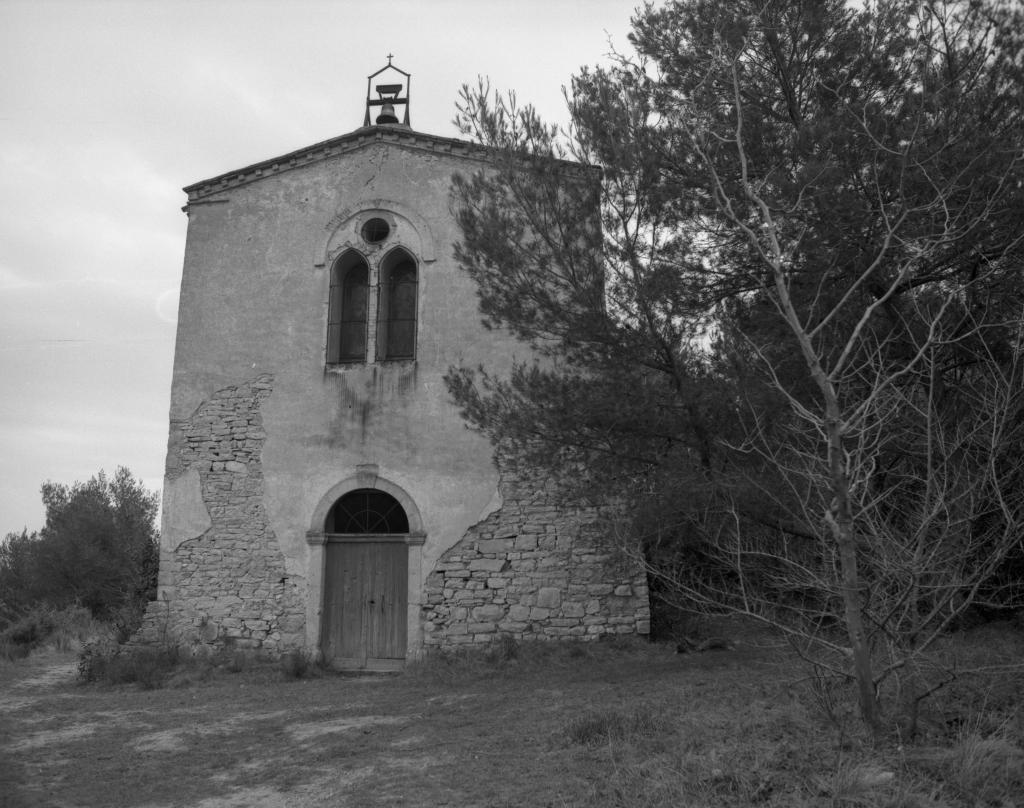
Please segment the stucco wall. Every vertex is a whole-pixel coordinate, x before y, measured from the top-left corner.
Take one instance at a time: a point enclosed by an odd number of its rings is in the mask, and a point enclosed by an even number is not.
[[[178,636],[190,635],[204,642],[229,637],[273,650],[317,643],[322,552],[313,536],[321,530],[325,497],[359,468],[373,468],[375,476],[416,505],[424,542],[410,551],[409,651],[423,646],[422,626],[431,623],[431,644],[439,640],[436,603],[424,601],[426,579],[442,557],[503,504],[489,443],[467,428],[449,400],[442,376],[452,364],[502,369],[527,350],[508,336],[481,328],[473,283],[454,263],[451,245],[460,238],[449,210],[450,175],[477,169],[477,159],[384,134],[350,143],[338,153],[299,165],[260,170],[191,193],[170,414],[171,429],[165,485],[159,604],[151,610],[150,630],[159,614]],[[334,258],[346,249],[358,248],[373,269],[395,245],[409,250],[418,260],[418,326],[416,359],[327,367],[325,357],[330,268]],[[384,244],[368,245],[358,235],[362,221],[384,211],[394,227]]]

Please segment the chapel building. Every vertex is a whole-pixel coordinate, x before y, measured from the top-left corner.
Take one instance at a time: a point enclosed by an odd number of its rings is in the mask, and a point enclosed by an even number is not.
[[[188,223],[173,374],[163,508],[158,600],[150,605],[140,638],[170,640],[199,648],[244,647],[275,654],[299,649],[344,669],[394,669],[430,648],[489,643],[497,639],[592,640],[608,634],[647,634],[649,607],[645,575],[636,562],[607,545],[598,512],[561,506],[542,480],[497,459],[489,441],[466,426],[442,379],[453,364],[503,369],[530,352],[509,334],[482,327],[474,283],[452,256],[460,234],[450,208],[451,177],[487,169],[491,154],[479,145],[417,132],[409,126],[409,75],[390,65],[369,77],[365,125],[342,136],[187,186]],[[385,73],[396,77],[392,83],[370,85]]]

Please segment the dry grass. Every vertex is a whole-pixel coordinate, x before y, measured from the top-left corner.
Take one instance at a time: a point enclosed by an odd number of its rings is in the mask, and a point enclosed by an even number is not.
[[[48,607],[37,607],[13,620],[0,631],[0,660],[8,661],[25,658],[34,650],[43,646],[51,646],[63,651],[77,649],[85,641],[100,634],[109,634],[109,627],[95,621],[88,610],[81,607],[73,606],[62,609],[55,609]]]
[[[628,743],[633,743],[660,738],[671,733],[674,729],[673,723],[665,716],[655,713],[651,707],[641,706],[628,711],[608,710],[595,710],[570,720],[565,728],[568,743],[592,746],[601,746]]]
[[[677,656],[673,647],[622,642],[576,646],[503,644],[484,654],[459,653],[432,657],[396,677],[345,677],[322,673],[309,679],[302,659],[271,665],[229,660],[190,678],[179,671],[163,690],[145,690],[136,685],[86,686],[74,683],[72,656],[31,657],[0,668],[5,747],[0,752],[0,807],[13,808],[61,805],[148,808],[192,807],[309,808],[316,806],[515,806],[656,808],[662,806],[915,807],[1019,805],[1024,786],[1024,760],[1018,722],[1021,677],[1007,674],[994,683],[950,686],[941,708],[981,716],[941,738],[932,735],[920,746],[870,743],[847,708],[853,697],[838,685],[830,685],[831,720],[818,708],[806,670],[769,643],[742,643],[733,651]],[[973,655],[970,638],[959,638],[956,650]],[[64,664],[62,678],[48,679],[57,663]]]
[[[955,738],[951,744],[943,746],[923,746],[906,751],[906,760],[908,768],[921,774],[928,775],[932,781],[941,785],[943,791],[956,799],[957,804],[987,806],[1017,806],[1024,791],[1024,753],[1020,737],[1012,738],[1004,734],[983,736],[967,731]]]

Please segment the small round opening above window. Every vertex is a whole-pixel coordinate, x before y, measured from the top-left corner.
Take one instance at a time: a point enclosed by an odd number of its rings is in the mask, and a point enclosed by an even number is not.
[[[376,244],[384,241],[388,236],[390,232],[390,226],[387,221],[382,218],[375,217],[366,221],[363,225],[361,231],[361,235],[366,242],[372,244]]]

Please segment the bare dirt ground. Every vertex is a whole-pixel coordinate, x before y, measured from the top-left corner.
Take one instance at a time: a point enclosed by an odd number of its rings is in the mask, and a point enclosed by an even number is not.
[[[90,806],[146,808],[312,808],[316,806],[579,806],[597,804],[594,774],[607,765],[607,751],[566,741],[566,729],[575,717],[620,706],[660,713],[666,698],[674,703],[715,687],[714,666],[729,668],[728,655],[685,660],[667,646],[644,646],[628,651],[551,652],[550,665],[522,665],[513,659],[496,668],[415,671],[394,677],[336,677],[284,681],[275,667],[217,674],[204,681],[156,690],[78,684],[73,655],[46,651],[0,670],[0,807],[15,808]]]
[[[75,654],[44,651],[14,663],[0,663],[0,808],[294,808],[402,806],[443,806],[559,808],[686,806],[893,806],[1022,805],[1012,801],[960,801],[969,788],[950,781],[947,765],[913,764],[908,749],[859,746],[854,705],[833,692],[826,719],[803,669],[776,644],[739,644],[735,650],[676,655],[673,645],[597,645],[521,650],[517,658],[426,663],[394,676],[285,679],[279,666],[252,666],[238,673],[222,670],[172,679],[166,688],[145,690],[135,685],[84,685],[75,680]],[[999,772],[1015,767],[1000,795],[1024,785],[1024,752],[1003,733],[998,759]],[[1018,704],[1021,680],[1002,677],[1008,703]],[[1023,730],[1021,713],[1013,707],[1015,734]],[[1013,656],[1019,660],[1024,645],[1014,639]]]

